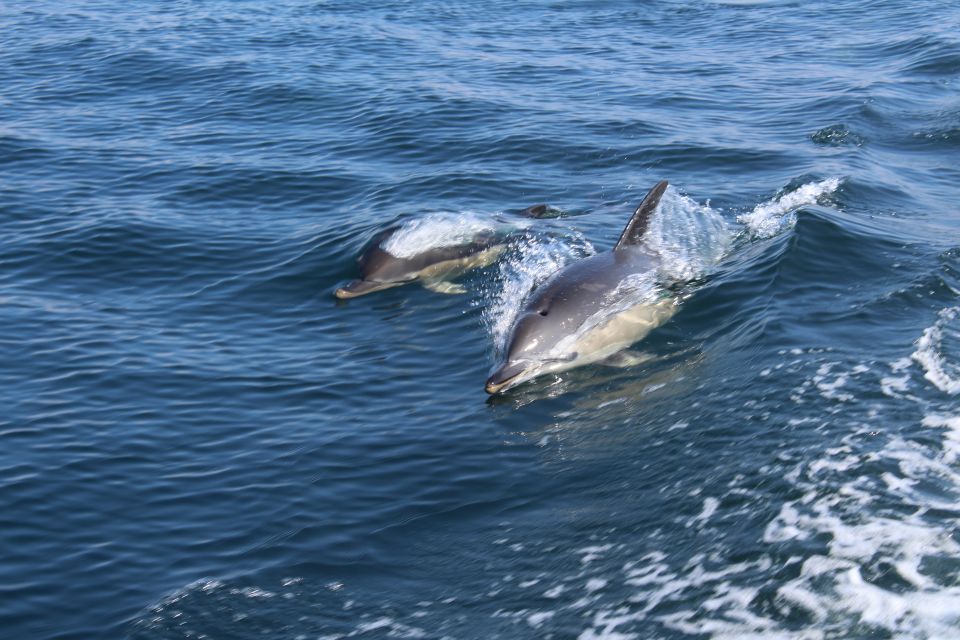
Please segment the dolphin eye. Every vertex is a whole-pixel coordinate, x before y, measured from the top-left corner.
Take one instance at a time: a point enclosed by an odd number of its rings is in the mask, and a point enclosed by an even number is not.
[[[548,310],[546,309],[540,309],[542,310],[538,311],[539,315],[544,317],[548,315]]]

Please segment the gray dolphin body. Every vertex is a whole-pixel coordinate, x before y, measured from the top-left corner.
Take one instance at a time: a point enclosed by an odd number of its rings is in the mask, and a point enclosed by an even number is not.
[[[383,248],[387,241],[402,228],[394,227],[378,234],[358,259],[362,278],[350,282],[336,289],[335,296],[341,299],[352,298],[381,290],[415,282],[419,282],[429,289],[437,292],[455,294],[467,291],[462,285],[453,284],[452,280],[473,269],[489,266],[504,252],[511,234],[503,231],[491,230],[482,231],[456,245],[431,247],[413,255],[403,257],[395,256]],[[542,217],[550,212],[548,205],[536,205],[521,211],[519,215],[529,217]]]
[[[486,389],[489,394],[497,393],[544,374],[560,372],[610,358],[628,347],[668,320],[678,309],[677,301],[670,296],[632,303],[629,294],[631,283],[639,277],[654,277],[662,261],[659,255],[642,245],[643,234],[667,186],[667,181],[661,181],[649,192],[635,212],[614,249],[571,264],[559,271],[532,294],[514,323],[505,357],[488,379]]]
[[[475,236],[468,242],[452,246],[445,246],[428,249],[409,257],[396,257],[380,246],[397,229],[391,229],[379,235],[371,245],[358,259],[362,277],[344,285],[335,291],[336,297],[343,299],[356,297],[377,291],[419,281],[429,289],[444,293],[464,293],[464,288],[449,281],[472,269],[485,267],[492,263],[506,248],[505,239],[502,235],[493,233]]]

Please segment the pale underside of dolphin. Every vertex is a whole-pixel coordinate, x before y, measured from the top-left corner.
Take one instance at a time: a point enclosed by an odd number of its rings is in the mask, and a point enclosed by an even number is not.
[[[619,357],[619,364],[630,364],[632,359],[621,353],[673,316],[679,306],[677,300],[668,294],[632,300],[630,284],[638,279],[656,278],[662,262],[661,256],[643,244],[643,235],[668,183],[662,180],[651,189],[634,213],[613,250],[574,262],[559,271],[533,292],[513,324],[505,355],[486,382],[487,393],[500,392],[537,377]]]
[[[469,271],[490,266],[506,249],[510,234],[495,230],[482,231],[457,244],[445,246],[429,247],[408,256],[395,256],[384,248],[391,236],[399,231],[401,227],[394,227],[378,234],[358,259],[361,277],[335,289],[335,297],[342,299],[351,298],[394,287],[416,282],[435,292],[451,294],[466,293],[466,288],[451,281]],[[548,206],[540,204],[525,209],[518,214],[527,217],[542,217],[552,212]]]

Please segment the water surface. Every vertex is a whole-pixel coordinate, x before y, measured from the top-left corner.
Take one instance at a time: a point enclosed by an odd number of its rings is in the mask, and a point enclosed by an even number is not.
[[[0,382],[0,625],[10,639],[345,638],[949,638],[960,625],[960,410],[960,98],[960,8],[949,2],[426,2],[14,2],[0,5]],[[660,178],[672,181],[656,236],[701,283],[675,317],[636,348],[656,357],[637,368],[587,367],[488,400],[482,388],[516,307],[529,287],[569,260],[611,247],[640,197]],[[337,305],[331,291],[355,273],[354,256],[379,229],[432,215],[493,219],[547,201],[564,215],[537,223],[499,264],[463,279],[469,293],[450,297],[408,285]]]

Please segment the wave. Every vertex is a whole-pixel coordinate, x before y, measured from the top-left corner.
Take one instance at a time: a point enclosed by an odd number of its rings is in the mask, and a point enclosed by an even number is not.
[[[916,343],[916,349],[911,357],[924,368],[926,379],[939,389],[951,395],[960,394],[960,364],[950,359],[950,350],[948,344],[953,345],[960,344],[960,324],[957,319],[960,315],[960,305],[941,310],[935,323],[926,329]]]
[[[777,596],[793,613],[804,611],[819,628],[843,630],[854,619],[860,624],[905,638],[951,637],[960,619],[960,592],[949,566],[960,551],[950,525],[960,487],[960,476],[955,465],[960,447],[960,417],[926,409],[920,424],[936,437],[911,438],[893,434],[878,448],[863,449],[864,441],[874,441],[879,433],[873,424],[863,424],[819,459],[801,463],[786,476],[803,495],[783,504],[778,515],[766,527],[764,543],[805,547],[826,539],[824,551],[804,558],[796,577],[777,587]],[[881,378],[883,394],[924,404],[906,393],[910,385],[909,376]],[[908,364],[900,360],[889,365],[893,373],[902,373]],[[867,371],[865,365],[850,372]]]
[[[746,232],[755,238],[769,238],[793,226],[796,221],[796,210],[804,206],[817,203],[820,199],[833,193],[839,188],[842,180],[838,177],[832,177],[821,181],[804,184],[795,190],[783,194],[778,197],[757,205],[750,213],[738,216],[737,221],[744,226]]]

